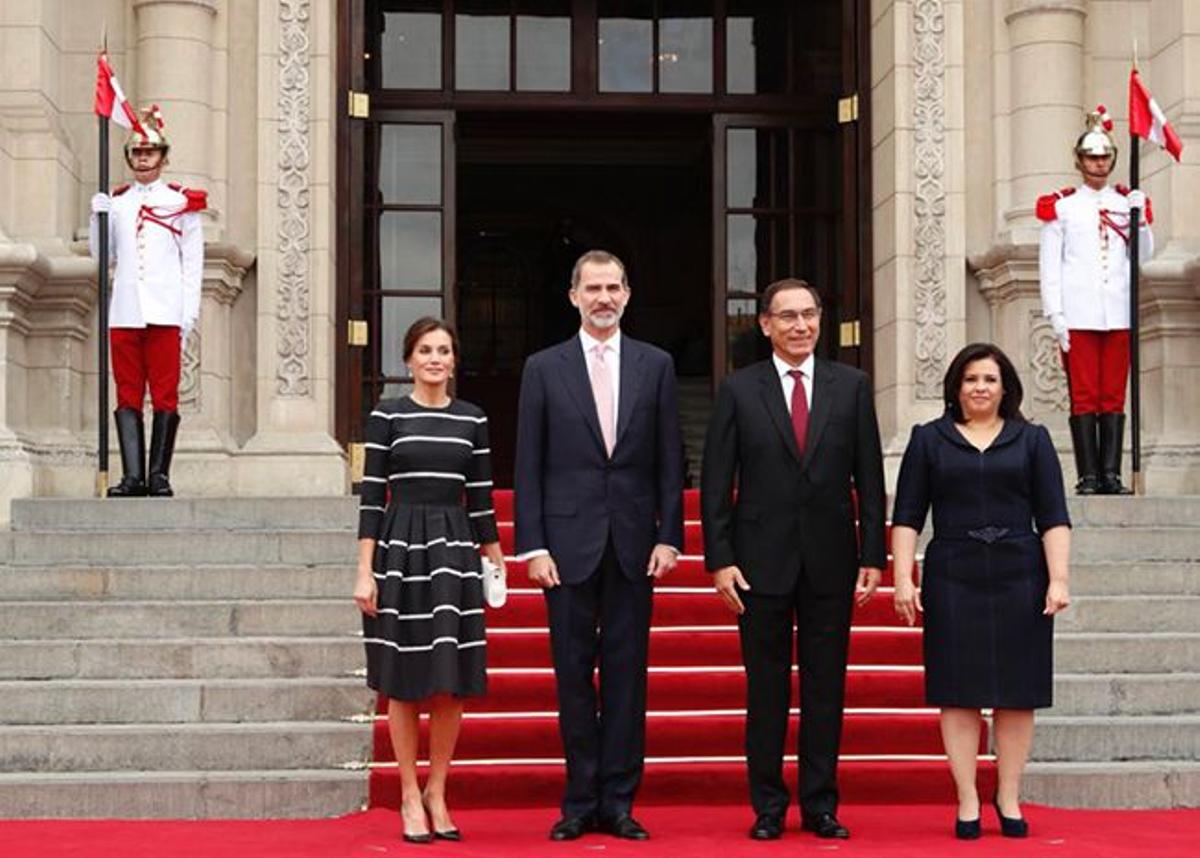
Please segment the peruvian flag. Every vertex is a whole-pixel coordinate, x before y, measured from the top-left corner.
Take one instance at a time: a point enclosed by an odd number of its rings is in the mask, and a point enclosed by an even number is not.
[[[98,55],[94,110],[96,114],[110,118],[120,126],[144,134],[144,130],[135,112],[128,102],[122,89],[108,61],[107,54],[102,52]]]
[[[1129,123],[1131,134],[1148,140],[1167,150],[1176,161],[1180,161],[1183,145],[1180,138],[1168,123],[1162,110],[1158,104],[1150,95],[1141,82],[1137,70],[1133,69],[1131,73],[1129,85]]]

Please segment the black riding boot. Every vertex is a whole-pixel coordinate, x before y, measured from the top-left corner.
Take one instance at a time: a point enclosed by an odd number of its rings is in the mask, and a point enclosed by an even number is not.
[[[141,411],[130,408],[118,408],[114,413],[123,472],[123,476],[119,483],[107,489],[107,497],[138,497],[147,495],[144,464],[146,456],[144,426]]]
[[[173,491],[169,481],[169,472],[180,418],[177,412],[155,411],[153,415],[149,465],[149,479],[148,494],[157,497],[173,497]]]
[[[1100,493],[1099,463],[1097,427],[1098,414],[1090,413],[1071,416],[1069,420],[1078,478],[1076,485],[1076,493],[1080,495],[1092,495]]]
[[[1099,414],[1100,494],[1123,495],[1132,494],[1132,490],[1124,486],[1121,480],[1121,462],[1125,417],[1123,413],[1109,413]]]

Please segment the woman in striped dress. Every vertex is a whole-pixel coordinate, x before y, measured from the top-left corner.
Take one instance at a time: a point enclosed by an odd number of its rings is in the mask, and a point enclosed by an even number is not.
[[[368,685],[387,696],[389,729],[401,777],[404,840],[412,842],[459,838],[445,803],[445,781],[462,719],[463,698],[485,693],[486,648],[480,550],[501,569],[505,568],[495,521],[486,415],[477,406],[450,397],[447,389],[458,354],[457,336],[447,322],[427,317],[412,324],[404,339],[404,357],[415,383],[410,396],[382,400],[371,413],[366,429],[366,462],[361,494],[358,571],[353,598],[363,612]],[[423,795],[417,777],[419,706],[424,702],[430,710],[430,770]]]

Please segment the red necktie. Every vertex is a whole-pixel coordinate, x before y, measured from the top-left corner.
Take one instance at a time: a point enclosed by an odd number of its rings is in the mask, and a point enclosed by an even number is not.
[[[806,393],[803,381],[804,373],[800,370],[790,370],[789,374],[794,378],[794,385],[791,398],[791,418],[797,446],[799,454],[803,457],[805,451],[809,418],[809,411]]]

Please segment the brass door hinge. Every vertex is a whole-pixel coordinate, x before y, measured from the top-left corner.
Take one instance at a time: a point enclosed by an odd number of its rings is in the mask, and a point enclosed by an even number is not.
[[[363,443],[356,442],[348,444],[349,464],[352,483],[361,483],[363,479],[365,468],[365,446]]]
[[[850,320],[841,322],[839,330],[839,344],[841,348],[858,347],[861,345],[861,339],[860,322],[857,320]]]
[[[347,339],[349,346],[364,347],[368,345],[369,341],[369,326],[367,321],[350,319],[348,320]]]
[[[837,116],[839,125],[857,121],[859,117],[858,95],[856,93],[846,97],[840,98],[838,102],[838,112]]]
[[[368,93],[350,90],[348,100],[348,110],[350,117],[354,118],[363,119],[369,118],[370,110],[370,98]]]

